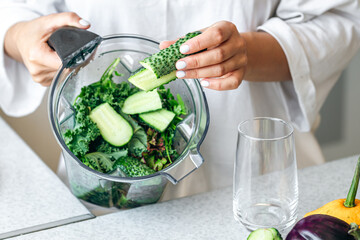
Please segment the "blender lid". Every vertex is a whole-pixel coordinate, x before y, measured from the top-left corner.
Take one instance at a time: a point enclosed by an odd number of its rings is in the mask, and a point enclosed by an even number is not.
[[[50,37],[48,41],[48,45],[58,54],[65,68],[73,67],[85,61],[88,55],[91,55],[94,50],[99,44],[103,40],[100,36],[92,32],[86,30],[73,27],[64,27],[55,31]]]

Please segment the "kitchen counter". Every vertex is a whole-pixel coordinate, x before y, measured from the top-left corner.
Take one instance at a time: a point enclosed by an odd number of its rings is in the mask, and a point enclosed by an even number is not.
[[[11,239],[16,240],[38,240],[49,239],[53,240],[106,239],[202,239],[246,239],[249,233],[245,228],[234,220],[232,210],[232,187],[189,197],[117,212],[92,219],[20,236]],[[299,218],[309,211],[313,210],[334,199],[345,198],[350,185],[358,156],[355,156],[321,165],[299,170]]]
[[[58,226],[86,219],[93,218],[93,216],[68,189],[59,179],[8,125],[4,120],[0,118],[0,197],[0,239],[21,234],[32,232]]]

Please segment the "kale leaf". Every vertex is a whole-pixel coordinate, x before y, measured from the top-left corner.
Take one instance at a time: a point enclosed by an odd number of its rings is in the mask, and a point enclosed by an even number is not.
[[[75,125],[74,129],[69,129],[63,134],[65,142],[69,149],[86,165],[91,168],[100,172],[107,173],[115,169],[114,163],[125,156],[133,159],[126,161],[118,161],[126,164],[129,162],[134,163],[134,159],[140,164],[150,168],[153,171],[159,171],[165,168],[169,165],[179,156],[173,145],[173,140],[177,124],[181,121],[183,116],[187,114],[187,110],[181,96],[177,94],[176,99],[170,91],[162,86],[158,88],[158,92],[162,100],[163,107],[170,111],[175,112],[176,116],[165,131],[161,133],[151,128],[143,122],[139,120],[137,115],[128,115],[123,113],[121,109],[126,98],[141,90],[132,86],[127,82],[116,83],[112,80],[114,76],[122,76],[115,70],[120,61],[118,57],[106,70],[99,81],[83,87],[80,93],[76,98],[73,104],[75,111]],[[89,117],[90,111],[104,102],[108,103],[129,122],[133,129],[133,134],[132,138],[126,146],[119,147],[113,146],[103,139],[96,125]]]

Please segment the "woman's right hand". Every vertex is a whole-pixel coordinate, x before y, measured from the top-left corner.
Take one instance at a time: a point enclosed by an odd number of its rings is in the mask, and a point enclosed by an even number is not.
[[[65,26],[71,26],[86,29],[90,27],[90,24],[86,21],[80,18],[76,13],[68,12],[60,13],[43,16],[30,21],[23,22],[19,22],[10,27],[5,36],[4,47],[6,54],[17,61],[24,63],[31,75],[34,81],[44,86],[49,86],[56,72],[61,64],[61,61],[56,52],[51,49],[47,43],[47,41],[52,33],[59,28]]]

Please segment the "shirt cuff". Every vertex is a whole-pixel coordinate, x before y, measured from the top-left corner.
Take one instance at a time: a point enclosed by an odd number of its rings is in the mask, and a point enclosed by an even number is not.
[[[46,90],[46,88],[34,82],[31,77],[24,64],[18,62],[6,55],[4,51],[4,43],[5,35],[8,29],[17,22],[30,20],[40,16],[40,15],[24,7],[25,8],[17,7],[19,8],[7,7],[0,7],[0,20],[3,24],[0,24],[0,46],[2,46],[0,53],[0,107],[6,115],[17,117],[26,115],[32,113],[40,105]]]
[[[316,90],[310,75],[310,70],[308,60],[302,44],[298,39],[295,33],[292,31],[291,26],[279,18],[274,17],[270,19],[258,28],[258,30],[265,31],[274,37],[278,42],[282,48],[286,56],[292,78],[292,84],[284,83],[286,84],[280,84],[284,93],[283,95],[285,99],[288,113],[289,113],[291,120],[297,129],[301,131],[310,131],[311,127],[317,116],[316,107]],[[301,110],[299,114],[299,109]]]

